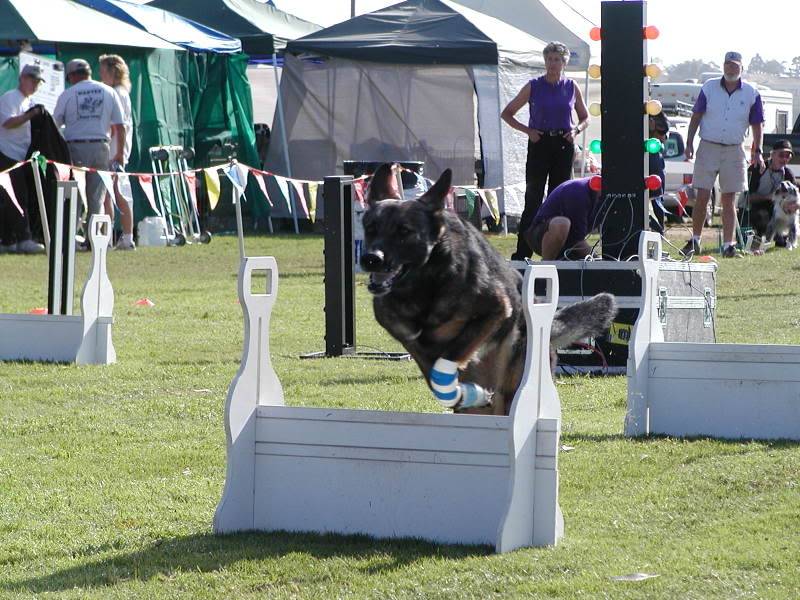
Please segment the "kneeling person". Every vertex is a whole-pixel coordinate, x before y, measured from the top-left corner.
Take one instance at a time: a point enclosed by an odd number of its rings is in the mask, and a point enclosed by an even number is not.
[[[535,252],[541,256],[543,260],[581,260],[592,251],[586,240],[586,236],[595,229],[599,204],[599,193],[592,190],[589,186],[589,177],[564,182],[550,193],[534,217],[532,225],[525,234],[526,239]]]

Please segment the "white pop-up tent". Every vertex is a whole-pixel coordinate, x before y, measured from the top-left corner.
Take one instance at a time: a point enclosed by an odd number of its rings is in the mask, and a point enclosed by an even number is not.
[[[475,184],[476,160],[483,162],[485,188],[498,188],[502,213],[516,216],[522,212],[522,195],[502,194],[503,186],[525,183],[525,148],[502,142],[511,129],[501,125],[499,113],[528,80],[543,73],[542,41],[500,21],[446,0],[412,0],[360,16],[288,43],[280,92],[285,111],[284,120],[276,114],[266,167],[274,172],[298,178],[316,180],[342,171],[343,160],[371,161],[424,160],[426,177],[436,177],[446,168],[453,168],[455,185]]]

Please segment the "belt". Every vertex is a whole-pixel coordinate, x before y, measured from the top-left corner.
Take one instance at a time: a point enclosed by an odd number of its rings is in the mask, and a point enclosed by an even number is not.
[[[709,140],[705,139],[700,140],[711,144],[716,145],[727,147],[737,146],[741,146],[741,143],[727,144],[722,143]]]
[[[562,136],[569,132],[571,130],[567,129],[559,129],[557,130],[548,130],[542,131],[542,135],[551,137]]]
[[[108,142],[109,140],[105,138],[100,138],[102,139],[87,139],[71,140],[67,140],[68,143],[93,143]]]

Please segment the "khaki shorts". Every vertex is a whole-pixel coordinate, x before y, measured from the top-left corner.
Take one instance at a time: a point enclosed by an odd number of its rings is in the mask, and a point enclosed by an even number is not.
[[[720,193],[737,193],[747,189],[747,180],[746,176],[747,164],[743,145],[723,145],[701,140],[695,158],[692,186],[696,189],[713,189],[715,180],[719,176]]]

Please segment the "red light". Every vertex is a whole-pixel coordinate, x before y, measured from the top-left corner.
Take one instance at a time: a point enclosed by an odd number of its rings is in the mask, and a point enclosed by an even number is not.
[[[656,40],[659,36],[659,31],[657,27],[653,25],[649,25],[644,28],[644,38],[648,40]]]
[[[589,186],[592,191],[600,192],[602,188],[602,176],[592,176],[589,181]]]
[[[645,180],[645,187],[649,190],[654,191],[660,189],[662,184],[661,179],[658,175],[649,175]]]
[[[600,41],[602,37],[602,31],[600,27],[594,27],[590,30],[589,35],[591,40],[594,41]]]

